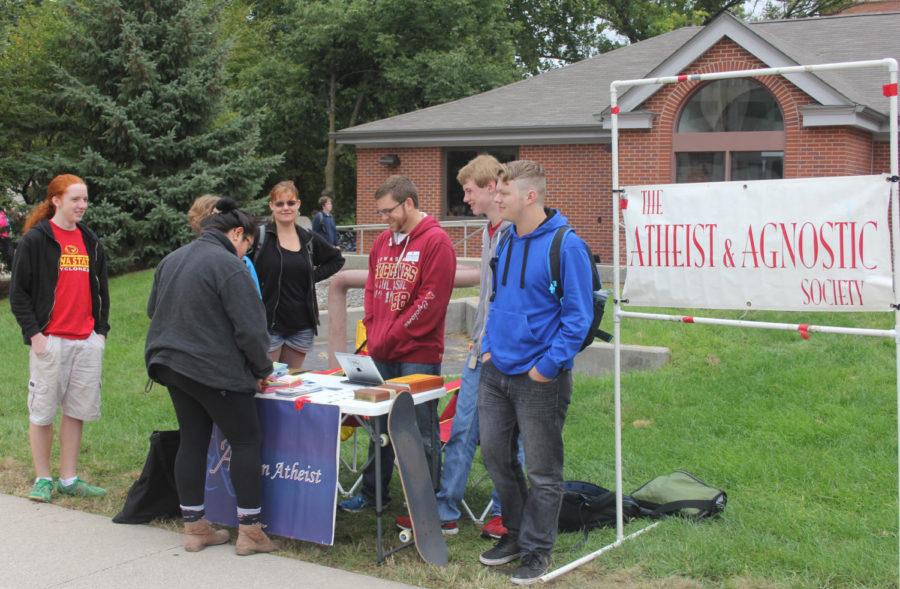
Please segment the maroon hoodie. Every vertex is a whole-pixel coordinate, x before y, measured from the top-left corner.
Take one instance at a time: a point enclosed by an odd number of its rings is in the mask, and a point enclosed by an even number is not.
[[[377,361],[388,362],[440,363],[443,357],[445,316],[453,286],[456,268],[456,255],[448,235],[432,216],[425,216],[401,243],[394,243],[392,231],[386,230],[376,238],[369,256],[369,271],[365,287],[364,316],[369,354]]]

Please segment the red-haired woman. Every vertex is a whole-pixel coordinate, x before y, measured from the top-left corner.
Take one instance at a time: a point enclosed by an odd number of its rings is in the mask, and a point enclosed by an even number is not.
[[[26,344],[30,346],[28,406],[29,412],[29,436],[36,478],[28,498],[49,503],[54,491],[67,495],[94,497],[105,495],[106,491],[82,480],[75,474],[84,422],[100,418],[100,383],[103,354],[108,331],[109,303],[106,258],[99,238],[80,221],[88,206],[88,190],[84,181],[77,176],[66,174],[55,177],[49,184],[46,199],[28,215],[14,259],[10,291],[11,309],[20,327]],[[54,416],[61,407],[59,482],[54,490],[50,467]]]
[[[271,360],[284,362],[292,369],[300,368],[313,342],[319,320],[315,284],[329,277],[341,269],[345,261],[338,249],[316,234],[300,227],[296,224],[300,203],[299,195],[293,181],[282,181],[270,190],[269,203],[274,223],[267,223],[261,230],[258,250],[253,260],[256,267],[265,306],[270,340],[269,352]]]

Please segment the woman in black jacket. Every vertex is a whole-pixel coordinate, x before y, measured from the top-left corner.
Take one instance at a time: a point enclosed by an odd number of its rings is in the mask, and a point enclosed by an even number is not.
[[[345,261],[339,250],[319,236],[298,226],[296,222],[300,204],[298,192],[293,182],[284,180],[273,187],[268,198],[273,221],[262,226],[258,249],[254,260],[261,287],[270,341],[268,350],[271,360],[286,363],[291,370],[300,368],[317,332],[319,321],[315,284],[329,277],[341,269]]]
[[[213,423],[219,427],[231,446],[230,478],[236,495],[239,529],[235,550],[239,556],[278,549],[261,529],[261,458],[260,453],[261,435],[254,395],[261,381],[272,372],[272,364],[267,354],[268,338],[264,321],[264,310],[251,278],[241,259],[252,246],[259,232],[254,218],[237,208],[234,200],[223,198],[215,205],[218,212],[203,220],[201,237],[166,256],[157,267],[148,303],[148,314],[151,320],[145,347],[145,361],[151,378],[167,387],[179,422],[180,443],[175,462],[175,477],[184,523],[184,544],[186,551],[201,551],[205,546],[226,543],[230,537],[226,531],[213,529],[205,518],[204,493],[207,455]]]

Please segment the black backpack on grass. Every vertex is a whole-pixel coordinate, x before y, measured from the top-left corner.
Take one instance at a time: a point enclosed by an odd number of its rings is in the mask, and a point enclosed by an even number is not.
[[[157,518],[171,519],[180,517],[181,513],[174,475],[174,464],[180,441],[180,431],[155,431],[151,434],[149,452],[140,476],[129,489],[123,508],[113,519],[113,523],[136,524],[145,524]]]
[[[564,493],[559,517],[558,528],[560,532],[567,532],[586,531],[600,527],[614,527],[616,523],[616,509],[615,492],[591,483],[580,481],[563,481]],[[640,510],[636,502],[627,496],[623,496],[623,520],[627,522],[639,515]]]

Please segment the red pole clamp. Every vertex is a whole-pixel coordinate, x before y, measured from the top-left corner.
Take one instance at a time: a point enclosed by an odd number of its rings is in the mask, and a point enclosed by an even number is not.
[[[310,402],[309,396],[304,395],[295,399],[294,404],[295,410],[299,412],[303,409],[306,404]]]
[[[802,339],[807,340],[810,338],[808,328],[809,330],[809,325],[807,324],[802,324],[798,325],[798,330]]]
[[[620,112],[620,107],[618,106],[615,106],[611,107],[611,114],[616,115],[618,115]]]
[[[891,84],[887,84],[883,85],[883,96],[888,97],[898,96],[898,83]]]
[[[619,206],[620,210],[624,210],[627,209],[628,203],[628,199],[626,198],[620,198],[619,201]]]
[[[694,317],[690,316],[683,316],[682,318],[682,322],[685,323],[693,324],[694,322]]]
[[[682,74],[684,75],[678,75],[677,77],[677,81],[679,82],[683,82],[688,80],[688,75]]]

